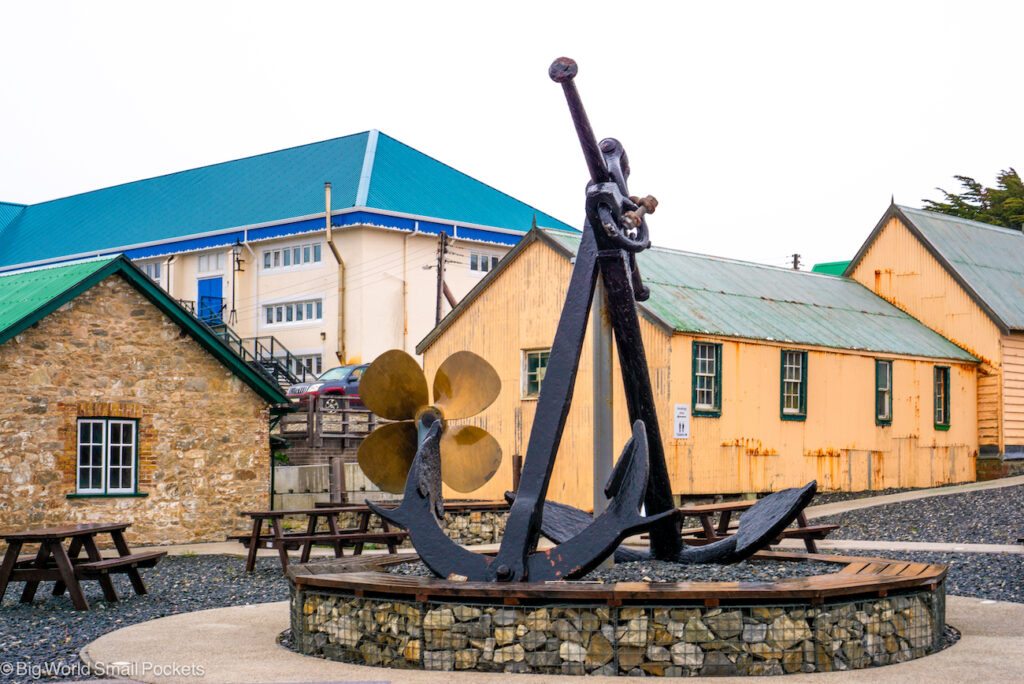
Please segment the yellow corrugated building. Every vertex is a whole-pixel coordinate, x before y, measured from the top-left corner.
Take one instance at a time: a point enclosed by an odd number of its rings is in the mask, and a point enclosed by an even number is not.
[[[852,280],[658,248],[639,254],[640,269],[652,297],[639,305],[640,321],[674,494],[681,495],[772,491],[817,479],[822,490],[856,490],[929,485],[973,480],[978,444],[976,409],[978,359]],[[501,395],[485,412],[469,421],[492,432],[506,454],[495,478],[470,496],[495,499],[512,486],[512,454],[524,454],[534,416],[536,397],[568,284],[580,234],[535,229],[418,345],[429,378],[448,355],[460,350],[472,350],[490,361],[503,380]],[[550,499],[589,509],[592,501],[592,393],[591,346],[589,333],[584,347],[572,405],[549,490]],[[617,455],[629,435],[625,404],[616,366],[614,449]],[[689,437],[677,437],[674,415],[681,407],[690,412]]]
[[[980,477],[1004,474],[1010,462],[1024,460],[1024,232],[892,204],[846,270],[846,274],[979,358],[977,407]]]

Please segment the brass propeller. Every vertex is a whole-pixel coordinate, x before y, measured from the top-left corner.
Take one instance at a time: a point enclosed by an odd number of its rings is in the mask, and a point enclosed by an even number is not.
[[[434,405],[428,405],[426,377],[414,358],[399,350],[390,350],[377,358],[364,373],[360,382],[360,396],[364,405],[379,416],[400,422],[385,425],[373,431],[358,448],[358,462],[365,475],[384,491],[398,494],[403,492],[408,474],[418,446],[417,419],[431,413],[441,418],[443,430],[440,445],[442,481],[457,491],[467,493],[479,488],[493,476],[501,462],[502,452],[497,440],[484,429],[467,425],[448,428],[446,420],[467,418],[480,413],[497,399],[501,386],[500,378],[488,362],[472,352],[460,351],[447,358],[439,367],[433,383]]]

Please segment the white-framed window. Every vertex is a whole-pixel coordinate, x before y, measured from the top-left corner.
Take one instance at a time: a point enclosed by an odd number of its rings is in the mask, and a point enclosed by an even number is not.
[[[223,272],[225,261],[225,252],[213,252],[198,255],[197,273],[210,273]]]
[[[156,260],[137,264],[142,271],[146,273],[149,278],[162,287],[166,289],[163,278],[165,275],[165,269],[162,260]]]
[[[271,270],[310,266],[322,263],[323,255],[322,242],[311,242],[296,245],[282,246],[263,250],[262,255],[263,270]]]
[[[263,321],[266,326],[321,322],[323,318],[323,309],[322,298],[298,301],[269,304],[263,306]]]
[[[875,363],[876,385],[875,401],[876,415],[876,424],[881,425],[892,424],[892,361],[876,359]]]
[[[294,362],[294,366],[291,370],[295,373],[301,375],[301,369],[305,368],[306,372],[318,377],[322,372],[322,354],[312,354],[310,355],[298,355],[293,357]]]
[[[136,492],[137,432],[137,423],[133,420],[98,418],[84,418],[78,420],[77,460],[76,473],[77,492],[81,494],[131,494]]]
[[[535,398],[539,396],[540,389],[545,376],[550,354],[550,349],[522,350],[522,398]]]
[[[496,267],[500,259],[500,257],[488,253],[469,251],[469,269],[471,274],[483,275]]]

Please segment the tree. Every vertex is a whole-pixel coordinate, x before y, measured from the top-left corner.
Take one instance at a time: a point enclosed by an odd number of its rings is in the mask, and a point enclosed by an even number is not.
[[[937,188],[945,197],[945,202],[922,199],[926,209],[990,224],[1024,230],[1024,182],[1013,167],[998,172],[996,188],[986,187],[971,177],[958,175],[954,176],[961,184],[964,190],[960,193],[951,193],[941,188]]]

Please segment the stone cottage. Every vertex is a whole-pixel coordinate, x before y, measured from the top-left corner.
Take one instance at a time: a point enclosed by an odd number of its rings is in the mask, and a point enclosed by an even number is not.
[[[0,529],[94,521],[128,521],[128,542],[138,545],[222,540],[228,532],[245,528],[238,510],[267,506],[269,472],[269,421],[271,406],[287,401],[280,388],[257,373],[124,256],[115,256],[0,275],[0,376],[5,393],[0,412]]]

